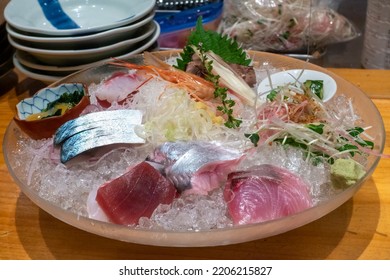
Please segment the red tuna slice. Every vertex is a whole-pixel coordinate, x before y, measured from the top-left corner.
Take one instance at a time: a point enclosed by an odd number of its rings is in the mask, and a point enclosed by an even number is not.
[[[137,91],[140,86],[145,83],[146,79],[144,76],[139,75],[120,72],[115,73],[109,78],[100,84],[96,87],[95,92],[96,97],[101,105],[105,107],[108,107],[114,102],[122,103],[128,96]]]
[[[224,193],[224,198],[227,203],[228,211],[232,219],[234,224],[239,225],[262,222],[279,218],[294,214],[306,209],[312,206],[312,199],[309,193],[309,186],[299,177],[285,169],[270,165],[264,164],[255,167],[247,171],[237,172],[229,174],[227,184],[226,182]]]
[[[140,217],[150,217],[159,204],[171,204],[176,195],[176,190],[172,183],[160,174],[156,169],[146,162],[143,162],[130,169],[127,173],[111,181],[106,183],[99,188],[97,192],[96,200],[99,205],[107,216],[113,223],[125,225],[133,225],[138,224]]]

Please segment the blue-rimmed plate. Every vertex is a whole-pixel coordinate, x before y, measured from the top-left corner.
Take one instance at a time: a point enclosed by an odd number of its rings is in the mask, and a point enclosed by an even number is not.
[[[37,34],[51,36],[60,36],[79,35],[98,32],[129,24],[141,18],[153,10],[155,6],[155,0],[113,0],[109,1],[99,0],[34,0],[30,1],[20,0],[14,0],[9,2],[4,11],[5,18],[9,25],[20,30],[33,34]]]

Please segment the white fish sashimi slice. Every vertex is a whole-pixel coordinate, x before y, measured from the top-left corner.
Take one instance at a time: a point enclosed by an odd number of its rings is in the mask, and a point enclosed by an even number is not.
[[[110,103],[119,102],[125,99],[130,94],[135,91],[145,82],[145,78],[141,76],[137,76],[133,74],[117,74],[105,81],[96,88],[95,93],[96,97],[100,100],[105,100]]]

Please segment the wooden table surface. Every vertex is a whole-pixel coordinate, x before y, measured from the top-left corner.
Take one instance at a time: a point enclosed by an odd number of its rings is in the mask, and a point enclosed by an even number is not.
[[[322,218],[307,225],[277,236],[236,245],[199,248],[175,248],[147,246],[121,242],[97,236],[80,230],[58,220],[42,210],[34,204],[22,193],[12,179],[5,164],[1,147],[0,148],[0,259],[202,259],[342,259],[390,259],[390,159],[382,159],[373,175],[363,186],[356,195],[340,207]],[[334,69],[329,69],[357,86],[370,96],[382,114],[387,131],[390,131],[390,70]],[[41,82],[27,77],[15,70],[0,79],[0,138],[2,142],[5,131],[15,112],[15,106],[18,101],[34,93],[46,85]],[[385,154],[390,154],[390,140],[387,140],[385,150]]]

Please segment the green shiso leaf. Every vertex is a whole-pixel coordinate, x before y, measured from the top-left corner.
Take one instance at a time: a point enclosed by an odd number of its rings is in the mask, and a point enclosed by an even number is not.
[[[227,36],[228,35],[223,36],[219,33],[214,31],[204,29],[202,23],[202,17],[198,17],[196,27],[194,31],[192,31],[188,39],[187,44],[184,48],[182,53],[177,61],[177,69],[185,70],[188,63],[192,60],[192,56],[194,53],[192,46],[198,47],[200,44],[203,51],[212,51],[221,57],[225,62],[248,66],[251,62],[251,60],[247,58],[247,56],[243,49],[239,47],[237,42]]]

